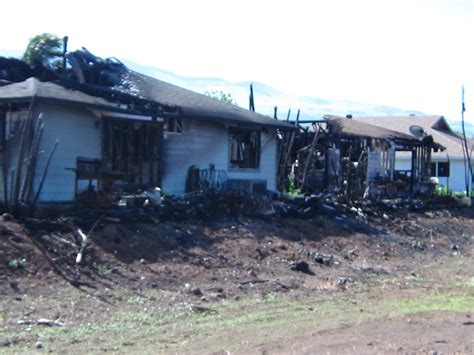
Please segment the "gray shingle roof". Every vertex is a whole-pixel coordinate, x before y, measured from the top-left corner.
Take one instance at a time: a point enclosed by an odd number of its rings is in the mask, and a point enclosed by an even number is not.
[[[434,157],[446,159],[446,154],[449,154],[450,158],[458,158],[462,159],[463,155],[462,143],[460,137],[453,132],[445,118],[439,115],[423,115],[421,116],[377,116],[353,117],[354,120],[365,123],[393,130],[407,134],[410,134],[410,126],[415,125],[421,126],[428,135],[432,135],[435,142],[440,144],[447,149],[443,152],[432,153]]]
[[[127,69],[123,75],[122,82],[126,82],[131,89],[121,88],[121,92],[149,100],[160,104],[178,107],[183,118],[190,118],[209,121],[216,121],[224,123],[258,127],[271,127],[286,130],[295,130],[294,126],[289,124],[255,112],[250,111],[234,105],[222,102],[206,96]],[[29,78],[23,82],[10,84],[0,87],[0,101],[26,101],[34,96],[47,101],[106,108],[125,111],[118,104],[106,100],[100,97],[92,96],[80,91],[68,89],[52,82],[42,82],[35,78]]]
[[[231,104],[225,103],[201,94],[177,86],[155,78],[150,77],[134,71],[129,70],[123,74],[123,81],[130,83],[133,88],[133,92],[139,93],[139,95],[145,97],[162,104],[179,107],[184,117],[222,122],[232,124],[240,124],[254,126],[262,126],[273,127],[285,130],[295,130],[294,126],[287,123]]]
[[[335,116],[325,116],[325,117],[331,129],[331,133],[349,136],[360,137],[366,137],[380,139],[395,139],[402,140],[414,143],[418,143],[421,141],[412,135],[403,133],[393,130],[362,122],[347,118]]]
[[[63,103],[108,109],[115,110],[118,108],[116,104],[99,97],[95,97],[84,93],[80,91],[67,89],[57,84],[50,82],[42,82],[35,78],[30,78],[22,82],[14,83],[0,87],[0,102],[12,102],[29,101],[33,97],[50,102]]]

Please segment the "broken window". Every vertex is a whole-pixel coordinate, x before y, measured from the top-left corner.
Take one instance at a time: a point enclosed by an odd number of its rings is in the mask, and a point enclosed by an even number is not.
[[[154,186],[159,183],[160,173],[159,168],[160,144],[161,131],[162,127],[160,123],[142,122],[109,118],[104,118],[102,126],[102,150],[104,166],[111,180],[116,179],[124,180],[141,187]]]
[[[230,168],[258,168],[260,161],[260,146],[261,134],[259,130],[244,129],[240,128],[240,129],[235,128],[229,130],[229,134]]]
[[[165,118],[164,121],[164,131],[172,133],[182,133],[182,120],[178,118]]]
[[[89,192],[93,191],[97,191],[98,181],[100,174],[100,159],[94,159],[84,158],[78,157],[76,161],[76,186],[75,188],[76,194],[82,192],[88,191]]]

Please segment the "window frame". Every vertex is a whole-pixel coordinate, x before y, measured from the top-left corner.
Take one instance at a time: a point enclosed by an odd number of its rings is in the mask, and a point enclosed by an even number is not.
[[[449,178],[450,176],[450,162],[446,161],[432,161],[431,164],[430,168],[430,172],[432,177],[436,177]]]
[[[448,162],[437,162],[437,168],[436,173],[437,171],[437,177],[444,177],[449,178],[450,176],[450,163]],[[444,168],[440,167],[443,166]]]
[[[181,134],[183,131],[183,122],[181,118],[164,118],[163,123],[163,131],[167,133],[174,133]]]
[[[228,130],[228,165],[229,171],[240,171],[238,172],[253,171],[251,172],[259,171],[261,163],[262,147],[262,131],[259,129],[240,127],[230,127]],[[233,140],[235,136],[239,135],[243,135],[248,137],[245,137],[245,144],[251,144],[251,140],[256,138],[251,138],[251,134],[256,134],[257,141],[256,146],[252,148],[256,151],[250,154],[255,154],[252,164],[252,159],[248,158],[245,160],[249,160],[248,163],[236,164],[237,160],[233,160],[232,158],[234,154],[233,147],[235,147]],[[246,154],[245,151],[240,153]]]

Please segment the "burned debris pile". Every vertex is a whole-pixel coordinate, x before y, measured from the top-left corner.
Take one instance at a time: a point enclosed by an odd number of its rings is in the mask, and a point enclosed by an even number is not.
[[[151,115],[176,114],[178,109],[171,105],[159,104],[141,95],[129,77],[132,73],[125,65],[115,58],[109,58],[103,59],[96,56],[83,47],[81,50],[66,53],[68,67],[54,70],[37,63],[33,67],[20,60],[13,58],[0,57],[0,86],[22,82],[33,77],[37,78],[42,82],[52,82],[67,88],[80,91],[95,97],[100,97],[114,103],[125,111],[145,113]]]
[[[240,191],[229,190],[225,191],[211,189],[206,191],[196,192],[188,195],[184,198],[173,197],[165,198],[162,205],[158,213],[159,217],[165,220],[202,219],[206,220],[218,218],[237,218],[240,216],[253,216],[264,215],[270,212],[272,208],[271,199],[263,195],[255,195]]]
[[[279,155],[278,187],[283,190],[293,189],[305,194],[316,194],[320,193],[343,197],[347,202],[362,199],[412,199],[418,196],[429,196],[433,193],[435,184],[431,179],[430,168],[431,152],[445,148],[434,142],[432,136],[417,137],[355,121],[349,117],[325,116],[324,120],[293,122],[299,130],[292,132],[287,132],[283,135]],[[395,158],[397,154],[409,154],[411,158],[411,168],[403,170],[395,166]]]

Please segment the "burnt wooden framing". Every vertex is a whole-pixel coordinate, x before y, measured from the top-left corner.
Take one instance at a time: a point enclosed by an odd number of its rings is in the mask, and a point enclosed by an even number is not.
[[[163,137],[163,122],[126,119],[106,115],[97,121],[101,131],[101,159],[89,159],[85,157],[78,157],[74,171],[76,175],[75,186],[76,199],[85,205],[108,204],[113,201],[116,193],[136,192],[138,188],[142,190],[156,186],[160,186],[161,182],[162,156],[161,152]],[[78,187],[80,179],[89,181],[89,187],[84,191],[79,191]],[[92,181],[96,181],[97,190],[92,188]]]
[[[163,122],[149,121],[138,121],[109,117],[105,117],[101,119],[102,162],[102,175],[111,177],[115,176],[123,178],[132,188],[138,188],[142,189],[155,186],[159,186],[161,182],[161,150],[163,138]]]
[[[0,153],[1,157],[2,187],[2,201],[5,206],[9,206],[15,209],[20,204],[34,204],[38,191],[33,191],[33,182],[35,174],[39,148],[44,128],[41,117],[35,111],[35,101],[33,97],[29,103],[24,102],[20,103],[0,103],[0,118],[1,146]],[[47,172],[43,171],[41,176],[45,176]],[[19,112],[18,116],[13,117],[13,114]],[[12,152],[16,152],[16,156],[12,157]]]
[[[326,120],[302,121],[295,120],[291,123],[298,127],[298,132],[281,132],[282,137],[278,153],[278,188],[283,191],[288,191],[290,183],[302,193],[309,193],[330,192],[351,199],[359,198],[376,189],[378,197],[413,196],[417,185],[425,183],[429,184],[431,154],[432,150],[440,148],[436,143],[428,139],[421,140],[406,138],[402,135],[388,138],[365,135],[346,134],[331,130],[331,123]],[[369,180],[368,175],[368,157],[371,147],[381,147],[382,157],[382,166],[387,168],[390,173],[386,178]],[[399,171],[394,169],[394,158],[389,162],[389,148],[394,149],[393,153],[406,151],[411,153],[411,169],[407,171]],[[334,159],[330,159],[331,154],[337,151],[339,155]],[[308,123],[311,125],[301,126]]]

